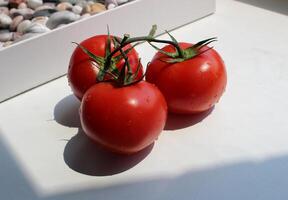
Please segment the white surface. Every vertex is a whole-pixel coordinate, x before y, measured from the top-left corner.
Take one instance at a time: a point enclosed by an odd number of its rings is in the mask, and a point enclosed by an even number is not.
[[[72,23],[63,27],[41,35],[38,37],[22,41],[17,44],[11,46],[0,50],[0,102],[6,99],[52,79],[57,78],[66,73],[70,56],[75,46],[70,42],[76,42],[80,43],[83,40],[96,34],[101,34],[106,33],[108,24],[110,26],[111,34],[122,36],[125,32],[134,35],[147,35],[153,24],[159,25],[159,31],[163,32],[165,29],[169,30],[190,22],[210,14],[215,10],[215,0],[183,0],[179,1],[169,0],[137,0],[96,15],[83,20]]]
[[[109,159],[78,133],[79,120],[76,116],[78,104],[72,96],[65,77],[61,78],[8,101],[0,104],[0,199],[58,200],[99,199],[147,199],[168,200],[173,199],[212,200],[283,200],[288,198],[287,186],[288,182],[288,128],[287,117],[288,103],[287,99],[288,81],[287,59],[288,55],[288,16],[236,1],[222,0],[218,2],[216,14],[171,32],[179,40],[194,42],[212,36],[218,36],[219,40],[214,46],[221,54],[226,63],[228,72],[228,86],[226,92],[220,102],[210,114],[199,123],[194,123],[198,120],[190,117],[170,118],[167,127],[174,130],[163,131],[162,135],[151,150],[131,158],[122,159],[114,157]],[[146,63],[154,53],[146,44],[137,48]]]

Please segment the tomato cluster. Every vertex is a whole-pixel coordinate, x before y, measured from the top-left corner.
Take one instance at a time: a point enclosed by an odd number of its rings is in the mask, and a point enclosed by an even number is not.
[[[168,112],[182,114],[194,114],[208,110],[218,102],[225,89],[227,80],[225,66],[219,54],[207,45],[215,40],[215,38],[204,40],[195,44],[185,43],[179,43],[170,35],[171,41],[154,39],[154,30],[146,37],[129,38],[126,34],[123,39],[109,35],[100,35],[89,38],[78,45],[70,59],[68,74],[69,83],[75,96],[81,101],[80,114],[82,127],[87,136],[100,145],[113,152],[128,154],[138,152],[153,143],[159,136],[165,125]],[[157,52],[147,67],[145,79],[142,65],[135,49],[131,42],[147,41],[152,47],[156,48]],[[153,43],[167,43],[166,47],[159,49]]]

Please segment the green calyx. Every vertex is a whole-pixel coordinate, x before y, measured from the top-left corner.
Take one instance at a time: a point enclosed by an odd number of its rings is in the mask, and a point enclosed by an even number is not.
[[[155,38],[157,26],[153,24],[152,28],[147,36],[137,37],[131,38],[129,34],[125,34],[122,39],[115,37],[111,37],[108,29],[108,35],[106,43],[105,53],[105,57],[101,57],[94,54],[83,46],[79,44],[75,43],[82,51],[88,55],[91,60],[92,64],[100,70],[97,76],[97,82],[106,81],[105,74],[109,75],[110,79],[109,80],[117,83],[121,86],[125,86],[133,84],[138,82],[142,80],[144,76],[137,78],[142,67],[140,58],[136,69],[133,73],[130,63],[128,54],[134,47],[143,42],[147,42],[155,49],[161,53],[167,56],[167,58],[163,59],[162,62],[172,63],[176,63],[185,61],[193,58],[211,49],[212,47],[207,48],[203,51],[203,47],[217,40],[215,37],[203,40],[185,49],[181,48],[177,40],[167,31],[166,32],[169,36],[171,40],[160,40]],[[175,52],[167,52],[157,47],[154,43],[159,43],[170,44],[175,48]],[[120,69],[116,66],[123,58],[125,62]],[[124,47],[130,44],[134,44],[133,45],[124,51]],[[111,46],[113,42],[114,49],[112,51]]]
[[[208,49],[202,50],[204,46],[206,46],[213,42],[217,41],[217,38],[215,37],[203,40],[185,49],[181,49],[179,46],[179,44],[175,38],[168,32],[166,31],[174,43],[174,46],[176,50],[175,52],[168,52],[164,51],[153,44],[151,43],[149,43],[152,47],[163,54],[167,56],[167,58],[161,60],[168,63],[176,63],[183,62],[187,60],[191,59],[209,50],[214,47],[209,47]],[[178,46],[180,50],[179,50],[175,47]]]

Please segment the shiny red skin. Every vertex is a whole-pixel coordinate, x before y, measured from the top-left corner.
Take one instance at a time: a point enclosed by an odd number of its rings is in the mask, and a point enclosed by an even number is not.
[[[157,52],[148,67],[146,74],[146,81],[153,83],[158,87],[165,97],[168,107],[169,113],[190,114],[202,112],[207,110],[214,106],[219,100],[225,89],[227,81],[226,69],[223,61],[218,53],[213,49],[211,49],[193,58],[180,63],[175,63],[171,64],[160,61],[168,57],[160,52]],[[170,44],[161,49],[168,52],[174,52],[175,50]],[[180,43],[180,47],[184,49],[193,45],[192,44],[186,43]],[[209,47],[204,47],[203,50],[205,50]]]
[[[91,60],[88,55],[83,52],[80,47],[76,47],[70,59],[69,67],[67,77],[68,75],[69,84],[74,94],[77,98],[81,100],[86,91],[93,85],[97,82],[98,69],[91,64]],[[109,35],[98,35],[87,39],[80,43],[84,47],[86,48],[94,54],[98,56],[105,57],[106,42]],[[136,71],[139,61],[138,54],[135,49],[132,49],[127,55],[133,72],[137,72]],[[124,58],[118,64],[117,62],[117,67],[120,71],[124,64]],[[141,78],[143,74],[142,64],[139,72],[137,78]],[[125,50],[131,47],[131,45],[127,45],[124,49]],[[114,46],[111,41],[111,48],[113,51]],[[119,56],[119,53],[115,54]],[[106,78],[110,78],[107,75]],[[110,36],[113,37],[115,36]]]
[[[86,92],[83,98],[80,109],[80,115],[82,127],[87,136],[102,146],[111,151],[123,154],[129,154],[137,152],[152,144],[158,137],[165,125],[167,114],[167,104],[162,94],[156,86],[145,81],[142,81],[129,86],[119,87],[111,82],[102,82],[94,85]]]

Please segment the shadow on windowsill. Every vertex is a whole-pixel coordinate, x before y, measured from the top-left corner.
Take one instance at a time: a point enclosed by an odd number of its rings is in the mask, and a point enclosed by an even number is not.
[[[275,12],[280,13],[286,15],[288,15],[288,1],[286,0],[236,0],[236,1],[252,5],[253,6],[259,7],[265,9]]]

